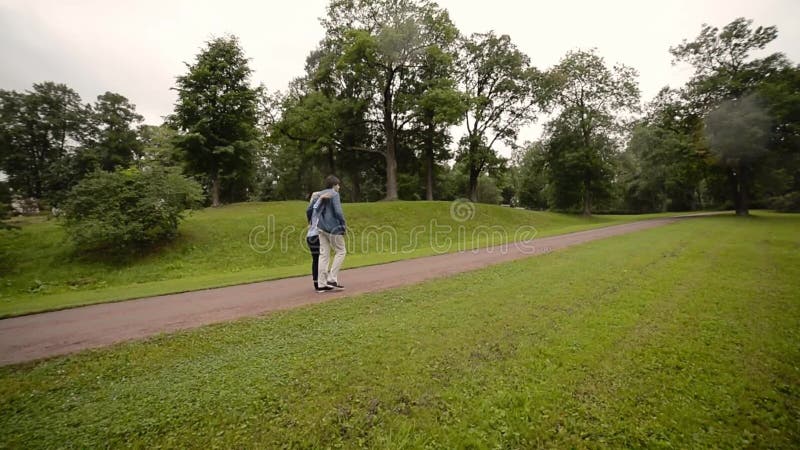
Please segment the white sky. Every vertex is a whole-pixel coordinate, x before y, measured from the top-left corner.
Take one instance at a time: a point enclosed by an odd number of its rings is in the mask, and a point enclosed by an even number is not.
[[[87,103],[106,91],[115,91],[129,98],[149,124],[157,124],[172,111],[175,95],[171,90],[176,76],[185,72],[184,62],[190,62],[208,38],[230,33],[238,36],[254,70],[253,84],[263,83],[270,91],[283,90],[289,81],[303,73],[305,59],[324,34],[317,18],[324,16],[327,0],[284,1],[62,0],[0,0],[0,89],[27,90],[34,82],[53,81],[64,83],[76,90]],[[649,101],[663,85],[680,86],[690,75],[689,67],[672,67],[668,48],[697,35],[703,22],[721,27],[739,16],[754,19],[754,25],[777,25],[780,36],[767,50],[784,52],[794,63],[800,62],[800,0],[684,0],[672,1],[624,0],[586,1],[568,0],[530,1],[518,0],[441,0],[438,4],[449,10],[453,22],[465,34],[490,30],[509,35],[540,70],[552,66],[570,49],[596,47],[609,64],[620,62],[638,69],[643,101]],[[520,140],[538,138],[539,126],[525,128]]]

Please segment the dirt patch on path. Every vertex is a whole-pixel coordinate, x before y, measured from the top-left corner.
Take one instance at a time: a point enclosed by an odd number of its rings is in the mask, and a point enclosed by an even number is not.
[[[30,361],[174,331],[332,300],[354,295],[385,290],[544,253],[587,242],[655,227],[674,222],[679,218],[665,218],[630,223],[537,239],[518,244],[445,254],[345,270],[340,277],[347,290],[319,295],[312,290],[309,276],[299,277],[153,297],[114,303],[101,304],[0,320],[0,366]]]

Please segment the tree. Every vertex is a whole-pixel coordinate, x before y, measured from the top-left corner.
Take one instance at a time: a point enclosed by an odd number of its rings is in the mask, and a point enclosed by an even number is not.
[[[547,179],[545,171],[545,148],[543,142],[534,142],[513,151],[511,161],[511,180],[514,190],[514,203],[524,207],[538,209],[545,209],[549,206],[546,192],[547,184]]]
[[[705,147],[701,121],[682,97],[682,92],[664,87],[647,106],[647,114],[634,127],[625,152],[621,155],[619,181],[622,185],[622,194],[626,210],[640,212],[690,210],[703,206],[704,198],[703,182],[707,174],[707,160],[710,156]]]
[[[771,199],[771,202],[786,203],[780,199],[787,196],[794,199],[794,210],[800,209],[800,162],[800,65],[784,68],[764,81],[758,88],[757,93],[767,109],[772,120],[772,132],[767,146],[769,151],[762,164],[758,166],[759,193]],[[783,207],[784,210],[792,209]]]
[[[384,156],[386,167],[386,200],[396,200],[398,196],[398,138],[404,127],[414,120],[420,111],[410,106],[414,103],[403,97],[414,93],[408,86],[416,77],[431,47],[443,47],[455,38],[457,32],[447,13],[428,0],[333,0],[328,9],[328,15],[322,22],[326,30],[326,39],[336,42],[342,53],[337,65],[339,69],[345,69],[368,83],[363,96],[367,103],[369,123],[382,131],[383,149],[370,149]]]
[[[751,28],[752,20],[738,18],[721,29],[706,24],[702,25],[700,34],[692,41],[684,40],[680,45],[670,48],[670,52],[673,56],[673,63],[686,62],[694,67],[695,72],[688,84],[689,96],[697,107],[705,114],[725,100],[740,97],[754,88],[769,74],[787,65],[785,57],[779,53],[774,53],[764,58],[750,59],[751,52],[763,49],[777,37],[778,30],[775,26]]]
[[[407,98],[414,102],[409,108],[415,111],[415,119],[411,134],[416,137],[416,146],[421,149],[425,170],[426,200],[434,200],[435,167],[438,162],[447,160],[451,155],[447,148],[450,141],[449,126],[458,123],[465,112],[466,104],[464,96],[457,90],[454,74],[454,55],[437,47],[430,47],[427,51],[417,78],[412,84],[412,92]]]
[[[706,117],[706,129],[711,149],[718,162],[731,171],[733,184],[732,189],[734,193],[736,215],[749,215],[750,192],[752,191],[754,165],[766,155],[770,131],[771,120],[764,108],[753,94],[745,97],[724,102]]]
[[[767,146],[771,138],[762,138],[760,129],[762,116],[763,105],[756,108],[753,99],[744,100],[752,93],[760,89],[762,85],[790,70],[790,65],[782,53],[774,53],[762,58],[750,58],[753,51],[762,50],[777,37],[778,31],[774,26],[752,28],[752,20],[738,18],[721,29],[704,24],[699,35],[692,41],[684,40],[682,44],[669,49],[674,58],[673,63],[686,62],[694,66],[695,72],[687,87],[687,95],[700,117],[704,117],[709,136],[716,136],[710,144],[717,161],[724,168],[737,214],[747,215],[757,170],[756,163],[762,159],[761,152],[750,145],[755,141]],[[718,133],[739,120],[737,114],[757,120],[758,124],[735,131],[746,141],[733,147]],[[713,148],[720,144],[725,148]]]
[[[607,195],[611,174],[611,162],[615,148],[615,139],[624,129],[624,113],[638,111],[639,92],[635,70],[621,64],[609,69],[605,64],[604,60],[593,51],[570,51],[551,71],[549,76],[552,93],[552,104],[559,114],[548,126],[548,172],[552,182],[557,205],[562,208],[579,198],[583,215],[590,215],[593,204],[596,199]]]
[[[78,154],[78,162],[82,173],[88,173],[98,169],[108,171],[128,167],[141,152],[141,145],[136,128],[143,121],[143,117],[135,112],[135,105],[131,104],[127,98],[117,93],[108,92],[97,97],[95,104],[90,107],[86,126],[82,138],[83,145]]]
[[[256,118],[257,90],[250,87],[249,79],[252,72],[236,37],[229,36],[212,39],[197,56],[194,64],[187,64],[188,73],[177,78],[178,99],[172,121],[182,133],[176,141],[176,145],[182,152],[189,171],[205,177],[210,184],[212,206],[219,206],[222,188],[228,189],[234,199],[241,195],[238,191],[253,175],[257,145]]]
[[[86,116],[86,109],[77,93],[63,84],[45,82],[33,84],[33,90],[22,93],[0,90],[0,169],[8,175],[9,186],[16,192],[26,197],[41,199],[50,197],[54,193],[51,187],[51,177],[58,175],[53,173],[53,164],[63,158],[77,145]]]
[[[534,119],[537,108],[544,100],[541,74],[529,64],[529,58],[515,46],[507,35],[496,36],[493,32],[474,34],[463,42],[459,65],[460,69],[459,76],[461,86],[468,98],[465,117],[466,133],[462,138],[458,158],[467,162],[469,173],[468,196],[475,202],[477,194],[478,177],[497,160],[494,145],[499,141],[513,146],[520,128]]]
[[[625,192],[625,198],[628,209],[639,212],[688,210],[697,208],[700,199],[699,186],[702,179],[704,162],[693,147],[690,137],[655,123],[640,123],[634,129],[622,159],[628,164],[620,175]]]
[[[275,188],[271,190],[271,197],[282,199],[307,198],[309,193],[319,188],[318,183],[322,179],[323,167],[325,173],[332,173],[334,165],[332,136],[335,117],[331,112],[329,99],[320,93],[309,95],[299,89],[294,88],[284,95],[277,94],[262,97],[262,126],[267,137],[265,144],[265,158],[268,169],[262,168],[260,178],[275,181]],[[324,153],[327,149],[327,158]]]

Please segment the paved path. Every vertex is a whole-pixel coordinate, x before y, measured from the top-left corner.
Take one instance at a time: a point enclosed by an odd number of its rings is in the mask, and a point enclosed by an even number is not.
[[[0,320],[0,366],[35,360],[174,331],[321,302],[364,293],[385,290],[531,256],[591,241],[672,223],[679,218],[665,218],[623,224],[527,241],[521,245],[509,244],[505,250],[498,247],[419,258],[372,266],[350,269],[341,272],[340,279],[347,289],[341,292],[318,294],[311,289],[310,276],[299,277],[146,298],[121,302],[94,305]]]

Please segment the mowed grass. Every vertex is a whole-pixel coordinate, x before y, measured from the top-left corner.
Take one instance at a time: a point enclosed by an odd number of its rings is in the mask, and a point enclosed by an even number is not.
[[[175,241],[138,258],[125,258],[122,263],[77,254],[54,219],[23,222],[19,231],[0,231],[0,297],[0,317],[115,300],[119,300],[301,275],[310,273],[310,258],[305,241],[305,201],[238,204],[195,212],[180,227],[180,237]],[[454,212],[464,222],[452,218],[450,202],[394,202],[344,205],[351,233],[348,239],[349,253],[344,267],[354,267],[496,244],[502,236],[509,240],[529,238],[533,226],[540,236],[600,226],[649,216],[602,216],[589,218],[560,214],[524,211],[488,205],[460,205]]]
[[[721,217],[694,219],[406,288],[342,300],[41,362],[0,369],[0,448],[53,447],[294,448],[520,448],[543,447],[796,448],[800,432],[800,216],[761,214],[751,218]]]

